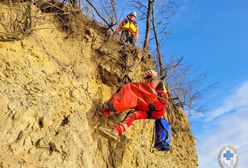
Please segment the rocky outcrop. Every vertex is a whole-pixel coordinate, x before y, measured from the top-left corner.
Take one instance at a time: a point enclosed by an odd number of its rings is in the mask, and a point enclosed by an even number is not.
[[[112,141],[100,134],[97,128],[101,125],[110,127],[118,121],[110,118],[106,119],[97,115],[102,104],[107,101],[117,88],[123,76],[125,69],[122,63],[125,58],[131,70],[129,76],[134,81],[142,81],[143,71],[154,67],[153,61],[149,59],[147,55],[138,49],[132,48],[127,49],[127,55],[123,55],[123,49],[120,44],[116,43],[113,37],[98,29],[85,25],[82,39],[70,38],[66,33],[62,31],[54,16],[38,11],[44,20],[38,26],[43,27],[32,32],[32,34],[22,40],[9,42],[0,42],[0,151],[0,167],[52,167],[88,167],[118,167],[122,168],[137,167],[145,167],[192,168],[197,167],[197,156],[195,148],[195,141],[191,133],[189,124],[186,116],[182,109],[178,109],[171,105],[172,123],[172,151],[167,153],[157,152],[149,152],[152,144],[153,127],[154,121],[144,120],[136,121],[124,135],[121,142]],[[7,17],[8,15],[1,4],[2,17]]]

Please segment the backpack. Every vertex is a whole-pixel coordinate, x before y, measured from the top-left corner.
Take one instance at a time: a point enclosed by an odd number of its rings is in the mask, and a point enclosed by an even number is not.
[[[155,124],[155,132],[154,136],[155,141],[154,144],[154,148],[155,148],[160,151],[170,151],[171,148],[170,143],[170,138],[171,128],[167,120],[163,118],[159,118],[161,119],[156,119]]]

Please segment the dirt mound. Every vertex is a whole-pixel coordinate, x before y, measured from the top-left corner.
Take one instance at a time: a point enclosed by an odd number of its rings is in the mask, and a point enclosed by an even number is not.
[[[146,120],[136,121],[125,134],[125,141],[118,143],[114,142],[101,135],[97,129],[99,125],[113,126],[114,120],[98,117],[97,112],[103,103],[110,97],[117,87],[125,73],[125,67],[122,62],[127,59],[127,63],[131,69],[129,76],[134,81],[142,81],[143,71],[154,67],[154,63],[146,54],[135,48],[128,48],[127,55],[123,54],[123,49],[120,44],[116,43],[113,37],[104,33],[98,26],[92,27],[85,23],[82,29],[82,35],[80,39],[68,37],[68,33],[62,31],[61,26],[56,17],[37,8],[36,13],[42,18],[42,22],[37,22],[36,28],[28,37],[17,41],[5,42],[0,42],[0,144],[0,167],[97,167],[166,167],[170,168],[175,167],[190,168],[197,167],[197,157],[195,149],[195,141],[191,134],[187,118],[184,112],[171,106],[173,131],[172,138],[172,151],[168,153],[157,152],[151,153],[150,149],[152,141],[152,130],[154,122]],[[1,22],[9,17],[8,6],[1,4],[0,9]],[[0,28],[3,31],[3,24]]]

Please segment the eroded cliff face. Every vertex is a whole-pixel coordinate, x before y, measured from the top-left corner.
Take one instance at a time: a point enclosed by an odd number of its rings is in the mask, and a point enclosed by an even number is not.
[[[128,55],[123,55],[123,47],[117,43],[114,37],[107,35],[97,26],[93,27],[85,21],[82,39],[68,37],[67,33],[63,32],[55,17],[37,10],[37,14],[43,17],[43,21],[37,24],[38,28],[30,35],[22,40],[7,42],[0,42],[0,162],[0,167],[47,167],[51,168],[58,167],[83,167],[90,168],[115,167],[124,168],[137,167],[192,168],[197,167],[197,156],[195,148],[195,141],[191,133],[189,124],[186,116],[182,109],[176,109],[171,103],[170,107],[172,118],[172,151],[167,153],[159,152],[150,152],[152,140],[154,121],[146,120],[137,121],[124,133],[124,137],[121,142],[111,141],[100,133],[97,128],[101,125],[111,127],[118,120],[98,116],[97,113],[100,109],[102,104],[107,101],[117,88],[125,71],[121,63],[126,58],[128,66],[132,66],[132,71],[128,74],[133,81],[141,81],[144,70],[154,68],[154,63],[146,54],[137,49],[131,47],[127,48]],[[7,6],[0,4],[1,21],[8,17]]]

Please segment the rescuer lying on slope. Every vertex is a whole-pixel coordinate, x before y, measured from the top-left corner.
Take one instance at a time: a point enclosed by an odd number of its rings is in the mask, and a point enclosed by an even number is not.
[[[133,121],[141,119],[158,119],[163,117],[166,112],[166,103],[168,96],[167,94],[160,85],[161,81],[157,76],[157,72],[150,70],[146,72],[145,80],[146,78],[146,83],[140,82],[134,83],[130,83],[123,85],[120,89],[112,98],[108,103],[108,107],[102,108],[102,114],[107,117],[113,114],[117,114],[124,111],[131,109],[133,109],[128,112],[126,116],[122,122],[115,125],[113,129],[109,129],[102,127],[99,128],[101,131],[115,139],[118,139],[119,135],[120,135],[131,125]]]

